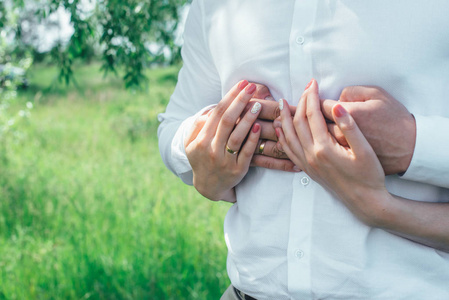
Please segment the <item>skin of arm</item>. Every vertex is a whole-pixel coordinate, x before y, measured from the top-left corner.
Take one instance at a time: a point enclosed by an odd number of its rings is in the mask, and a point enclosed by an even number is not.
[[[281,109],[282,128],[275,128],[283,149],[294,163],[302,167],[305,172],[321,185],[331,191],[362,221],[370,226],[383,229],[416,242],[444,251],[449,253],[449,204],[420,202],[391,195],[386,189],[384,171],[376,154],[351,115],[341,104],[335,104],[332,109],[332,117],[347,141],[347,145],[341,145],[328,130],[324,115],[321,110],[317,82],[313,79],[310,86],[303,94],[293,120],[288,110]],[[279,107],[283,107],[285,102],[282,100]]]

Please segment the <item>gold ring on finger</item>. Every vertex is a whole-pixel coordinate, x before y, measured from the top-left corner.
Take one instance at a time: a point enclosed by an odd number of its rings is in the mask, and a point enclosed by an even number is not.
[[[233,150],[228,147],[228,145],[226,145],[226,151],[231,154],[236,155],[239,151],[238,150],[236,151]]]
[[[263,154],[265,146],[267,140],[262,140],[259,146],[258,152],[259,154]]]

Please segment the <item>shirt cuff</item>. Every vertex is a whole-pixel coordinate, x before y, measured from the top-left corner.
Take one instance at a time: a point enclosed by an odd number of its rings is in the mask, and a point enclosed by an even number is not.
[[[191,166],[186,154],[184,145],[188,134],[189,134],[192,127],[197,118],[201,116],[205,112],[215,107],[217,105],[210,105],[198,111],[199,112],[183,121],[176,132],[172,141],[171,147],[171,151],[172,157],[174,162],[177,175],[185,183],[191,185],[193,184],[193,175]]]
[[[448,134],[449,130],[449,119],[437,116],[422,116],[414,114],[417,130],[415,147],[414,152],[410,166],[401,178],[408,180],[426,183],[441,187],[449,188],[449,159],[449,138]]]

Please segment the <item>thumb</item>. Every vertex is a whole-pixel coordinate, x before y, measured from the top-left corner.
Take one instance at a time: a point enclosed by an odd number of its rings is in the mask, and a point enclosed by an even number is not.
[[[192,126],[188,134],[184,143],[185,148],[194,140],[195,140],[205,125],[207,120],[210,115],[212,111],[211,109],[210,111],[206,112],[202,115],[197,118],[192,125]]]
[[[327,120],[333,121],[333,119],[332,110],[336,103],[338,103],[338,101],[329,99],[320,99],[321,105],[321,109],[324,116]]]
[[[336,124],[339,128],[345,137],[348,144],[355,154],[365,152],[368,150],[373,151],[370,145],[352,117],[345,109],[342,105],[338,103],[333,107],[332,111]]]

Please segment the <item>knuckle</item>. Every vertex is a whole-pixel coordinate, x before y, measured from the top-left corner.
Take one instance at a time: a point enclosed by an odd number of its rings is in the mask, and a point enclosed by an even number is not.
[[[282,170],[285,171],[291,171],[293,167],[293,164],[292,163],[288,163],[288,161],[284,161],[286,162],[283,162],[282,166]]]
[[[316,145],[314,150],[317,161],[318,160],[325,160],[327,157],[328,152],[326,148],[326,147],[319,145],[317,147]]]
[[[235,145],[239,145],[241,141],[240,140],[236,135],[231,135],[228,140],[228,146],[230,147]],[[231,149],[234,150],[239,150],[237,149]]]
[[[197,148],[200,150],[204,150],[208,148],[209,146],[209,144],[207,140],[203,138],[198,138],[197,141]]]
[[[240,121],[252,123],[257,119],[258,115],[257,113],[253,113],[249,110],[248,110]]]
[[[352,94],[352,92],[354,88],[354,86],[348,86],[344,88],[341,93],[340,97],[341,99],[345,99],[349,96],[348,95]]]
[[[272,148],[272,152],[274,157],[278,158],[282,158],[284,156],[284,152],[279,149],[277,145],[278,144],[274,144],[274,146]]]
[[[271,169],[276,169],[276,163],[275,165],[274,161],[270,161],[272,160],[266,162],[266,168]]]
[[[385,96],[387,93],[383,88],[376,86],[372,87],[374,88],[374,93],[377,99],[378,98],[385,98]]]
[[[269,90],[267,86],[259,83],[255,83],[256,85],[256,94],[254,95],[263,96],[267,94],[269,94]]]
[[[234,100],[241,104],[245,105],[245,107],[248,102],[249,102],[250,98],[248,94],[244,91],[242,92],[246,94],[241,94]]]
[[[229,127],[234,126],[236,121],[235,120],[233,117],[228,114],[224,114],[222,117],[221,121],[224,126]]]
[[[314,116],[314,111],[310,109],[307,109],[306,114],[307,118],[310,119]]]
[[[209,157],[212,163],[217,164],[224,164],[224,160],[220,159],[217,153],[215,152],[210,152],[209,155]]]
[[[223,103],[219,103],[214,109],[214,113],[219,116],[220,116],[224,114],[227,108]]]
[[[349,121],[341,124],[339,126],[341,130],[341,131],[346,132],[351,132],[355,130],[356,129],[356,125],[355,123],[351,118]]]
[[[263,157],[263,159],[261,155],[261,159],[257,161],[257,165],[263,168],[270,169],[274,169],[274,165],[273,160],[266,157]]]

